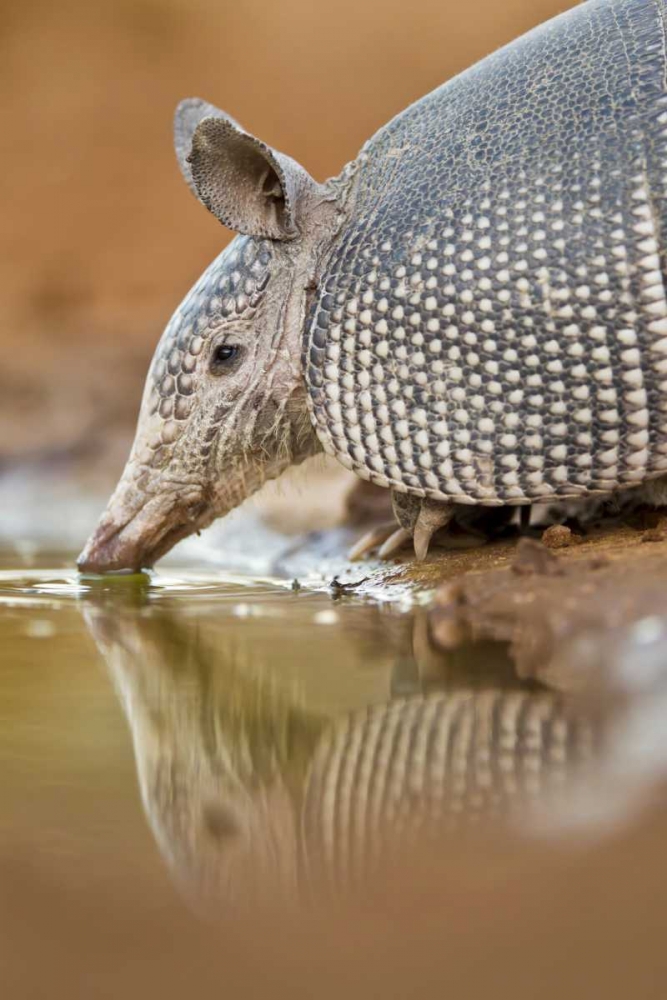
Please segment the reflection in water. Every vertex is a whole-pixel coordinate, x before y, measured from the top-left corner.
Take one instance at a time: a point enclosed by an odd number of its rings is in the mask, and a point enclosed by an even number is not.
[[[381,651],[386,687],[369,700],[384,703],[333,712],[312,706],[298,682],[284,683],[286,652],[258,642],[254,631],[222,628],[205,615],[194,617],[175,604],[150,602],[146,592],[131,593],[125,601],[92,594],[84,602],[84,615],[115,683],[132,732],[142,798],[154,835],[176,878],[197,904],[248,904],[267,894],[300,899],[324,883],[330,891],[355,883],[418,836],[444,838],[499,817],[515,817],[519,807],[559,786],[597,747],[595,724],[570,712],[563,696],[518,685],[501,653],[488,647],[456,654],[446,662],[427,647],[424,616],[418,612],[388,614],[376,606],[356,604],[356,612],[341,619],[336,661],[312,655],[322,675],[344,671],[343,657],[356,647]],[[296,650],[305,638],[286,615],[281,623]]]
[[[242,898],[254,884],[289,894],[294,890],[296,831],[293,803],[323,723],[286,699],[269,672],[248,662],[237,642],[223,642],[212,659],[194,623],[181,623],[162,609],[120,609],[116,603],[109,612],[89,604],[84,613],[93,635],[103,653],[127,715],[133,737],[140,788],[146,812],[160,849],[177,877],[196,900]]]
[[[595,736],[590,722],[567,714],[562,700],[552,694],[463,688],[394,702],[347,718],[323,735],[313,759],[306,784],[303,818],[304,851],[311,862],[317,857],[317,871],[338,885],[366,874],[392,851],[402,850],[417,837],[442,836],[518,810],[527,801],[561,786],[575,764],[590,759]]]

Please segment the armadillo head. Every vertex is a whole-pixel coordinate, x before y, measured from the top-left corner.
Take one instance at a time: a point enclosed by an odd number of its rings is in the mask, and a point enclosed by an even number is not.
[[[337,212],[333,187],[318,185],[298,164],[253,138],[215,107],[195,99],[181,103],[176,114],[176,149],[182,171],[195,194],[223,224],[241,233],[204,273],[172,317],[158,345],[147,378],[134,445],[120,481],[98,525],[79,559],[80,570],[94,572],[149,567],[178,541],[233,509],[265,481],[318,450],[317,439],[308,415],[307,394],[301,366],[301,347],[308,293],[317,283],[318,263],[335,228]]]

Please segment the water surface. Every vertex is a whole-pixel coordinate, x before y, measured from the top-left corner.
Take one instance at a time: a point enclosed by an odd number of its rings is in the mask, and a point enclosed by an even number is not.
[[[349,567],[336,584],[336,562],[304,561],[300,584],[294,582],[294,566],[226,571],[198,561],[172,561],[149,577],[80,578],[73,568],[73,554],[21,544],[0,557],[0,978],[12,997],[62,996],[206,996],[221,985],[234,996],[422,996],[461,995],[506,995],[518,969],[529,977],[521,996],[548,995],[570,977],[565,995],[586,995],[576,970],[594,970],[600,996],[651,995],[663,949],[658,933],[667,896],[663,871],[667,625],[658,617],[560,651],[551,673],[553,688],[517,679],[507,649],[486,643],[469,644],[446,654],[430,645],[426,590],[355,588],[369,567]],[[585,684],[593,655],[597,683]],[[556,962],[559,975],[543,975]]]
[[[598,721],[570,705],[566,697],[517,679],[504,649],[485,643],[446,655],[431,649],[424,601],[374,601],[323,577],[312,589],[289,578],[260,578],[179,565],[147,575],[79,578],[69,553],[23,553],[24,569],[17,569],[15,552],[6,556],[0,574],[0,779],[3,785],[3,836],[18,837],[24,826],[40,828],[35,847],[46,859],[64,853],[74,858],[102,836],[120,843],[129,869],[152,868],[196,908],[243,905],[269,894],[298,903],[357,884],[389,857],[402,856],[419,836],[437,844],[508,817],[517,824],[525,807],[558,791],[598,753],[601,742]]]

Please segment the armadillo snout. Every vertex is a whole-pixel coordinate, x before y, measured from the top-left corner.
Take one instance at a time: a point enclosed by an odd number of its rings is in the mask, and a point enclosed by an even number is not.
[[[184,504],[177,496],[160,495],[149,498],[135,513],[128,514],[122,503],[117,506],[114,497],[76,562],[80,572],[98,574],[123,571],[135,572],[152,566],[155,561],[182,539],[210,522],[212,518],[204,504]]]
[[[86,573],[99,574],[124,571],[135,572],[152,565],[150,534],[132,521],[125,525],[109,520],[105,515],[90,537],[77,561],[79,572]]]

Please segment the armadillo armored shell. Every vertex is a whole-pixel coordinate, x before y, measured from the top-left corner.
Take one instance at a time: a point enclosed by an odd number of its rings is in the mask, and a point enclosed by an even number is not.
[[[314,421],[324,448],[357,474],[380,485],[439,500],[478,504],[525,503],[624,488],[667,472],[667,305],[664,270],[667,177],[666,8],[661,0],[591,0],[519,39],[422,99],[381,129],[366,145],[347,175],[346,220],[327,265],[307,329],[304,359]]]

